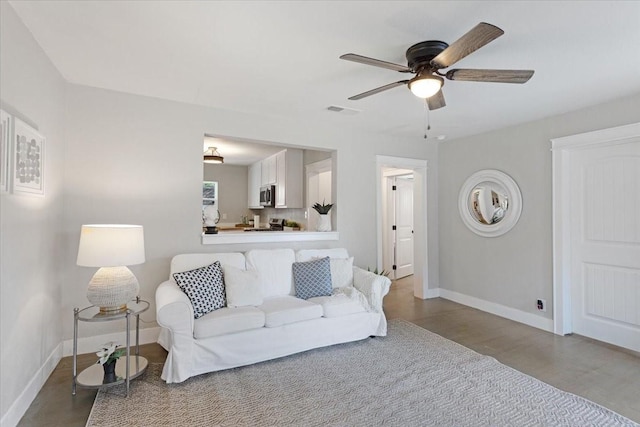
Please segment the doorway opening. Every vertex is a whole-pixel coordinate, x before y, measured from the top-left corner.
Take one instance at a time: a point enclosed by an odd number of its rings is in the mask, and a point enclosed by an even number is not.
[[[384,183],[382,187],[383,195],[382,199],[383,205],[382,213],[383,231],[383,270],[389,273],[388,277],[394,280],[413,275],[414,244],[413,207],[414,177],[412,169],[383,168]]]
[[[391,271],[390,278],[394,279],[402,277],[413,280],[414,295],[419,298],[428,298],[427,217],[427,161],[423,160],[383,156],[377,156],[377,270]],[[396,210],[396,204],[401,205]]]

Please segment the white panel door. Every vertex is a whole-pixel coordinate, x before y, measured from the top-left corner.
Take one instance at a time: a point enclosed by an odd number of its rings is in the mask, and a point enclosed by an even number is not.
[[[395,223],[396,227],[395,240],[395,266],[396,264],[395,278],[398,279],[413,274],[414,255],[413,222],[413,179],[400,178],[396,178],[395,205]]]
[[[570,157],[570,209],[572,221],[570,227],[571,249],[571,291],[573,332],[640,352],[640,140],[621,144],[576,150]]]

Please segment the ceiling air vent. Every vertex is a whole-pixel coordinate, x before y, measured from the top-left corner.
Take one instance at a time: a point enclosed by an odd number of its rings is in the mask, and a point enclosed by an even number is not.
[[[326,110],[330,111],[343,114],[346,115],[353,115],[357,114],[361,112],[361,110],[353,109],[345,107],[333,105],[330,106],[326,108],[328,109]]]

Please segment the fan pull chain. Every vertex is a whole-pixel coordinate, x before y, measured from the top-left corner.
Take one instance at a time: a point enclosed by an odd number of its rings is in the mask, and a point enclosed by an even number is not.
[[[425,111],[425,124],[424,139],[428,138],[427,132],[431,129],[430,122],[430,117],[427,100],[425,99],[424,107]]]

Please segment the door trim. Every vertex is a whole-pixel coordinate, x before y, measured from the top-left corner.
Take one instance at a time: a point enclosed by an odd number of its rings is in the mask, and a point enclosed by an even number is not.
[[[569,160],[573,151],[588,148],[609,146],[628,142],[632,139],[640,137],[640,122],[627,125],[584,133],[560,138],[551,139],[552,161],[552,170],[553,252],[553,332],[559,335],[573,333],[571,309],[571,266],[570,213],[564,201],[569,200],[570,192],[569,188],[570,172]]]
[[[427,216],[427,160],[376,155],[376,213],[377,265],[378,269],[382,269],[383,254],[382,235],[383,231],[382,216],[383,203],[382,198],[383,174],[383,168],[388,167],[392,168],[413,170],[414,175],[414,293],[416,297],[423,299],[433,297],[433,290],[429,289],[428,261]]]

